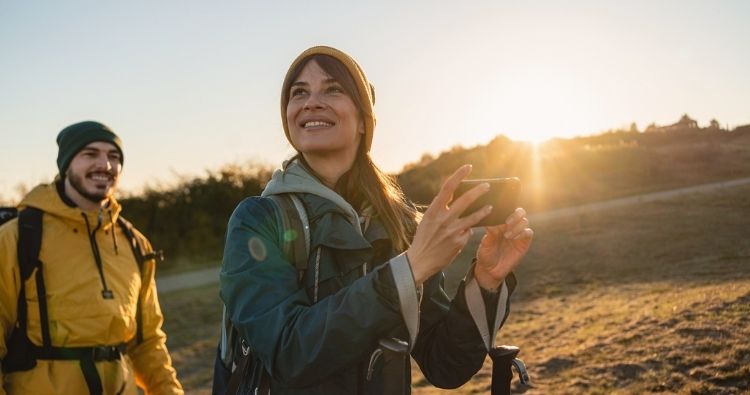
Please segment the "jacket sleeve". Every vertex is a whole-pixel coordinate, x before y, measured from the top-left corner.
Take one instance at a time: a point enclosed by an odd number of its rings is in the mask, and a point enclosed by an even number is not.
[[[162,330],[163,316],[159,305],[155,281],[155,260],[151,259],[145,262],[143,269],[141,301],[143,318],[142,319],[143,340],[140,344],[135,340],[129,344],[128,353],[132,361],[138,385],[145,389],[146,394],[184,394],[183,389],[177,379],[175,370],[172,366],[171,359],[165,344],[166,336]],[[148,252],[152,251],[150,244],[142,237],[143,243]]]
[[[19,296],[20,288],[20,274],[18,269],[17,256],[17,221],[13,220],[0,227],[0,284],[3,284],[0,288],[0,326],[2,329],[2,335],[0,338],[0,362],[2,362],[7,354],[7,339],[9,338],[17,320],[17,300]],[[6,393],[2,383],[4,383],[4,379],[2,371],[0,371],[0,395],[5,395]]]
[[[444,275],[440,273],[432,278],[425,284],[424,295],[421,306],[420,329],[412,354],[429,383],[441,388],[456,388],[467,382],[481,367],[489,350],[494,343],[495,335],[509,314],[508,301],[516,280],[511,276],[502,284],[498,298],[483,296],[473,276],[473,265],[464,281],[460,284],[453,300],[449,299],[444,290]],[[488,300],[493,305],[485,305]]]
[[[304,387],[356,365],[368,351],[375,348],[380,337],[403,323],[400,312],[389,305],[374,288],[380,276],[391,275],[384,265],[335,293],[313,304],[306,291],[298,285],[298,274],[293,264],[285,260],[279,244],[278,220],[274,203],[262,198],[248,198],[239,205],[229,221],[220,280],[220,293],[232,322],[274,379],[291,387]]]

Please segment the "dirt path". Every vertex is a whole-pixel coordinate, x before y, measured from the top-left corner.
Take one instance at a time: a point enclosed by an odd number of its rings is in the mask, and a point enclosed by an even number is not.
[[[750,178],[742,178],[733,180],[699,185],[688,187],[621,198],[569,207],[544,212],[529,216],[529,220],[533,223],[580,214],[587,213],[636,204],[668,199],[683,195],[712,191],[717,189],[733,187],[750,184]]]
[[[168,275],[166,276],[157,278],[157,288],[159,294],[164,294],[185,289],[194,288],[215,283],[219,280],[220,267],[211,267],[211,268],[192,271],[184,273]]]
[[[592,203],[548,211],[530,215],[529,219],[532,224],[549,220],[625,206],[667,199],[683,195],[705,192],[723,188],[727,188],[750,184],[750,178],[743,178],[734,180],[719,182],[639,195]],[[218,282],[220,269],[216,267],[199,270],[179,274],[175,274],[157,278],[157,287],[160,294],[212,284]]]

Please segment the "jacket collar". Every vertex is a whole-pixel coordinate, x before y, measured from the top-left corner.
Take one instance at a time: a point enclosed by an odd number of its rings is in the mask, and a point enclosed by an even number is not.
[[[74,203],[71,207],[69,199],[63,192],[59,190],[56,182],[48,184],[42,184],[37,186],[28,193],[19,204],[19,210],[28,207],[34,207],[43,211],[47,214],[62,218],[62,219],[76,223],[85,223],[84,215],[90,224],[95,224],[100,223],[103,230],[115,223],[121,211],[121,206],[114,198],[110,198],[106,207],[99,210],[85,211],[74,205]]]
[[[346,220],[350,223],[357,233],[362,234],[359,224],[359,218],[355,209],[344,199],[334,191],[324,185],[307,171],[307,170],[299,161],[295,160],[290,162],[285,162],[282,169],[278,169],[273,173],[271,181],[267,184],[261,196],[266,196],[275,194],[292,193],[300,193],[314,195],[329,201],[333,206],[327,209],[337,211],[343,215]]]

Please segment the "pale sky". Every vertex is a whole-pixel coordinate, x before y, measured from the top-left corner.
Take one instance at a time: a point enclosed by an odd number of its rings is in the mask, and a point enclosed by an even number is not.
[[[310,45],[326,44],[346,51],[359,62],[375,86],[377,126],[372,149],[374,161],[391,173],[427,153],[438,153],[455,145],[469,146],[486,143],[499,133],[518,140],[541,140],[554,136],[590,134],[636,122],[641,130],[649,123],[669,124],[686,112],[705,126],[712,117],[731,127],[750,123],[750,1],[379,1],[366,4],[356,1],[123,1],[0,1],[0,6],[0,131],[4,143],[0,160],[0,201],[16,200],[16,186],[22,182],[28,187],[51,180],[56,172],[56,134],[65,126],[83,120],[97,120],[110,126],[124,141],[125,161],[121,190],[138,192],[145,184],[171,183],[179,176],[193,177],[230,162],[259,162],[276,166],[293,153],[282,132],[279,104],[280,86],[290,61]]]

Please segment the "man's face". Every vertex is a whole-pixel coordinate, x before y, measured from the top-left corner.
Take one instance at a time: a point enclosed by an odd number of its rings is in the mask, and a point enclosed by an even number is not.
[[[92,142],[79,151],[72,160],[66,172],[66,177],[75,191],[88,200],[97,203],[107,199],[114,194],[122,167],[120,153],[113,144],[106,142]]]

